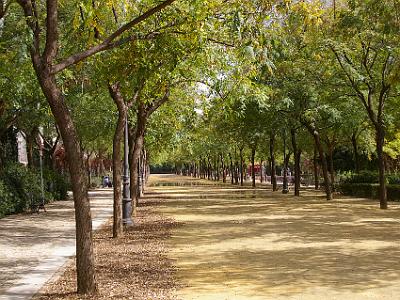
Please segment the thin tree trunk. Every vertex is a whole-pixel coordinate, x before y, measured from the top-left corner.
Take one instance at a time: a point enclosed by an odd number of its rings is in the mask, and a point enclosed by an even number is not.
[[[301,149],[299,149],[297,144],[296,137],[296,131],[295,129],[291,129],[292,149],[293,147],[294,157],[294,165],[295,171],[294,169],[295,185],[295,189],[294,195],[296,196],[300,196],[301,172],[300,164],[301,156]]]
[[[129,168],[130,194],[132,201],[132,213],[133,217],[136,217],[137,208],[136,204],[137,205],[136,201],[133,201],[133,196],[132,198],[133,193],[133,189],[134,179],[135,173],[137,173],[137,170],[133,168],[133,163],[132,163],[134,159],[133,157],[135,142],[135,135],[136,127],[132,127],[128,122],[128,134],[129,150],[128,154]],[[175,166],[175,172],[177,175],[177,170]]]
[[[328,164],[325,156],[320,138],[319,133],[312,125],[307,124],[306,126],[312,136],[313,136],[316,148],[317,148],[322,165],[323,174],[325,185],[325,189],[327,201],[332,199],[331,187],[330,178],[328,172]]]
[[[132,160],[130,161],[133,172],[131,180],[131,192],[132,202],[135,203],[134,207],[136,208],[139,202],[140,188],[139,183],[140,177],[139,179],[140,173],[139,175],[140,169],[140,156],[141,152],[144,142],[144,133],[135,136],[135,140],[132,158]]]
[[[243,186],[244,182],[243,165],[244,161],[243,163],[243,148],[241,148],[239,149],[240,161],[240,185]]]
[[[354,162],[355,172],[358,173],[359,173],[360,169],[359,160],[358,149],[357,136],[355,132],[352,135],[351,139],[353,148]]]
[[[388,208],[387,197],[386,185],[385,172],[385,162],[383,150],[384,145],[385,131],[383,127],[381,126],[377,126],[376,131],[376,146],[378,157],[379,180],[379,190],[380,208],[382,209],[386,209]]]
[[[317,155],[318,151],[316,146],[314,144],[314,156],[313,160],[314,170],[314,182],[315,190],[318,190],[319,188],[319,170],[318,157]]]
[[[276,134],[272,133],[270,135],[270,154],[271,172],[271,182],[273,191],[277,191],[277,180],[276,175],[275,156],[275,148],[274,150],[275,144],[275,135]]]
[[[256,186],[256,182],[255,165],[255,157],[256,151],[255,147],[251,149],[251,161],[252,177],[252,187],[255,188]]]
[[[335,174],[334,165],[333,154],[334,152],[333,145],[329,145],[328,149],[329,161],[329,169],[331,184],[331,188],[333,192],[335,189]]]
[[[120,89],[119,83],[115,83],[117,84],[109,85],[109,92],[112,98],[118,109],[118,118],[114,134],[113,141],[113,189],[114,193],[113,210],[113,237],[117,238],[123,235],[122,213],[122,192],[121,188],[122,182],[121,178],[122,174],[122,157],[121,159],[122,142],[124,137],[124,133],[125,123],[127,116],[127,107],[121,94]]]
[[[222,177],[223,183],[226,183],[226,168],[224,160],[224,157],[222,153],[220,153],[221,166],[222,170]]]
[[[231,153],[229,153],[230,165],[230,169],[231,183],[233,186],[234,182],[234,168],[233,164],[232,157]]]

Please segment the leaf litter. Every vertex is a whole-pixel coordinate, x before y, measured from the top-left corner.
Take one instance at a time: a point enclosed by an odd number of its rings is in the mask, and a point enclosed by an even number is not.
[[[122,238],[112,239],[112,222],[110,221],[100,229],[94,233],[94,248],[96,275],[98,286],[98,294],[89,296],[77,295],[76,290],[76,277],[75,258],[70,261],[60,275],[47,283],[32,300],[77,299],[131,299],[146,300],[177,299],[175,295],[179,285],[175,277],[176,269],[171,259],[167,256],[166,240],[170,237],[172,229],[179,225],[175,220],[168,218],[153,210],[152,206],[157,205],[153,198],[151,202],[144,198],[141,203],[134,221],[135,225],[127,230]]]

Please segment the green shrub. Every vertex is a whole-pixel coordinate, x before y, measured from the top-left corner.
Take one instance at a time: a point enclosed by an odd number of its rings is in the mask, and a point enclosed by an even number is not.
[[[348,173],[344,175],[342,175],[341,180],[342,183],[378,183],[379,181],[379,177],[377,172],[369,171],[362,171],[359,173],[354,174],[352,173]]]
[[[3,181],[0,180],[0,218],[5,216],[14,212],[14,199],[13,195]]]
[[[56,200],[66,200],[68,196],[68,191],[70,188],[70,184],[67,177],[52,170],[46,169],[43,173],[45,185],[46,190],[51,194],[53,199]]]
[[[400,184],[390,184],[388,185],[387,186],[387,194],[388,200],[396,201],[400,201]]]
[[[0,171],[0,217],[8,214],[24,212],[31,208],[32,204],[38,205],[42,200],[40,173],[38,170],[31,170],[18,163],[9,163]],[[69,189],[70,185],[66,177],[51,170],[44,170],[43,173],[45,203],[47,203],[51,200],[63,200],[67,199]]]
[[[339,181],[342,183],[379,183],[379,176],[378,172],[368,171],[362,171],[359,173],[352,173],[350,172],[341,174],[339,177]],[[386,174],[386,182],[389,184],[400,184],[400,174],[394,173],[392,174]]]
[[[344,194],[347,195],[359,197],[378,199],[379,197],[379,184],[371,183],[341,183],[339,186],[339,191]],[[387,187],[387,194],[388,200],[395,201],[400,201],[400,184],[388,184]]]
[[[395,174],[391,174],[387,175],[387,181],[390,185],[395,184],[393,185],[400,184],[400,174],[394,173]]]
[[[24,166],[18,163],[10,163],[4,168],[1,176],[3,181],[7,185],[9,190],[13,192],[14,198],[14,212],[17,213],[22,212],[26,210],[30,207],[32,202],[37,203],[41,200],[41,194],[40,177],[35,173]]]

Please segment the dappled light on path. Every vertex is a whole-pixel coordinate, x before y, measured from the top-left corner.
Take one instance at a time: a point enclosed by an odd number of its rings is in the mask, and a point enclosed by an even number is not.
[[[381,210],[375,201],[343,197],[329,202],[325,200],[323,194],[309,189],[298,198],[272,191],[266,187],[254,189],[211,183],[201,180],[179,177],[158,175],[152,177],[148,197],[162,200],[159,209],[167,216],[173,217],[182,225],[173,230],[173,237],[169,240],[170,254],[178,268],[177,277],[184,286],[177,295],[183,299],[338,299],[400,299],[400,205],[394,202],[387,211]]]
[[[47,212],[30,213],[8,216],[0,220],[0,299],[30,299],[41,287],[75,252],[75,229],[74,202],[70,199],[66,201],[58,201],[47,205]],[[112,216],[112,189],[100,189],[89,193],[92,210],[93,227],[96,228]]]

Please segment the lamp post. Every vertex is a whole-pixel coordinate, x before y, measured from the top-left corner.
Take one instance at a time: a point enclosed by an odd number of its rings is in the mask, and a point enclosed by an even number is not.
[[[125,121],[124,140],[124,148],[123,181],[123,193],[122,206],[123,219],[122,221],[124,226],[132,226],[133,222],[131,218],[132,206],[132,200],[130,196],[130,188],[129,165],[129,155],[128,132],[128,119],[127,116]]]
[[[283,158],[284,159],[283,164],[283,185],[282,192],[283,194],[287,194],[289,192],[288,187],[287,173],[286,162],[286,132],[284,128],[283,130],[283,141],[284,145]]]

